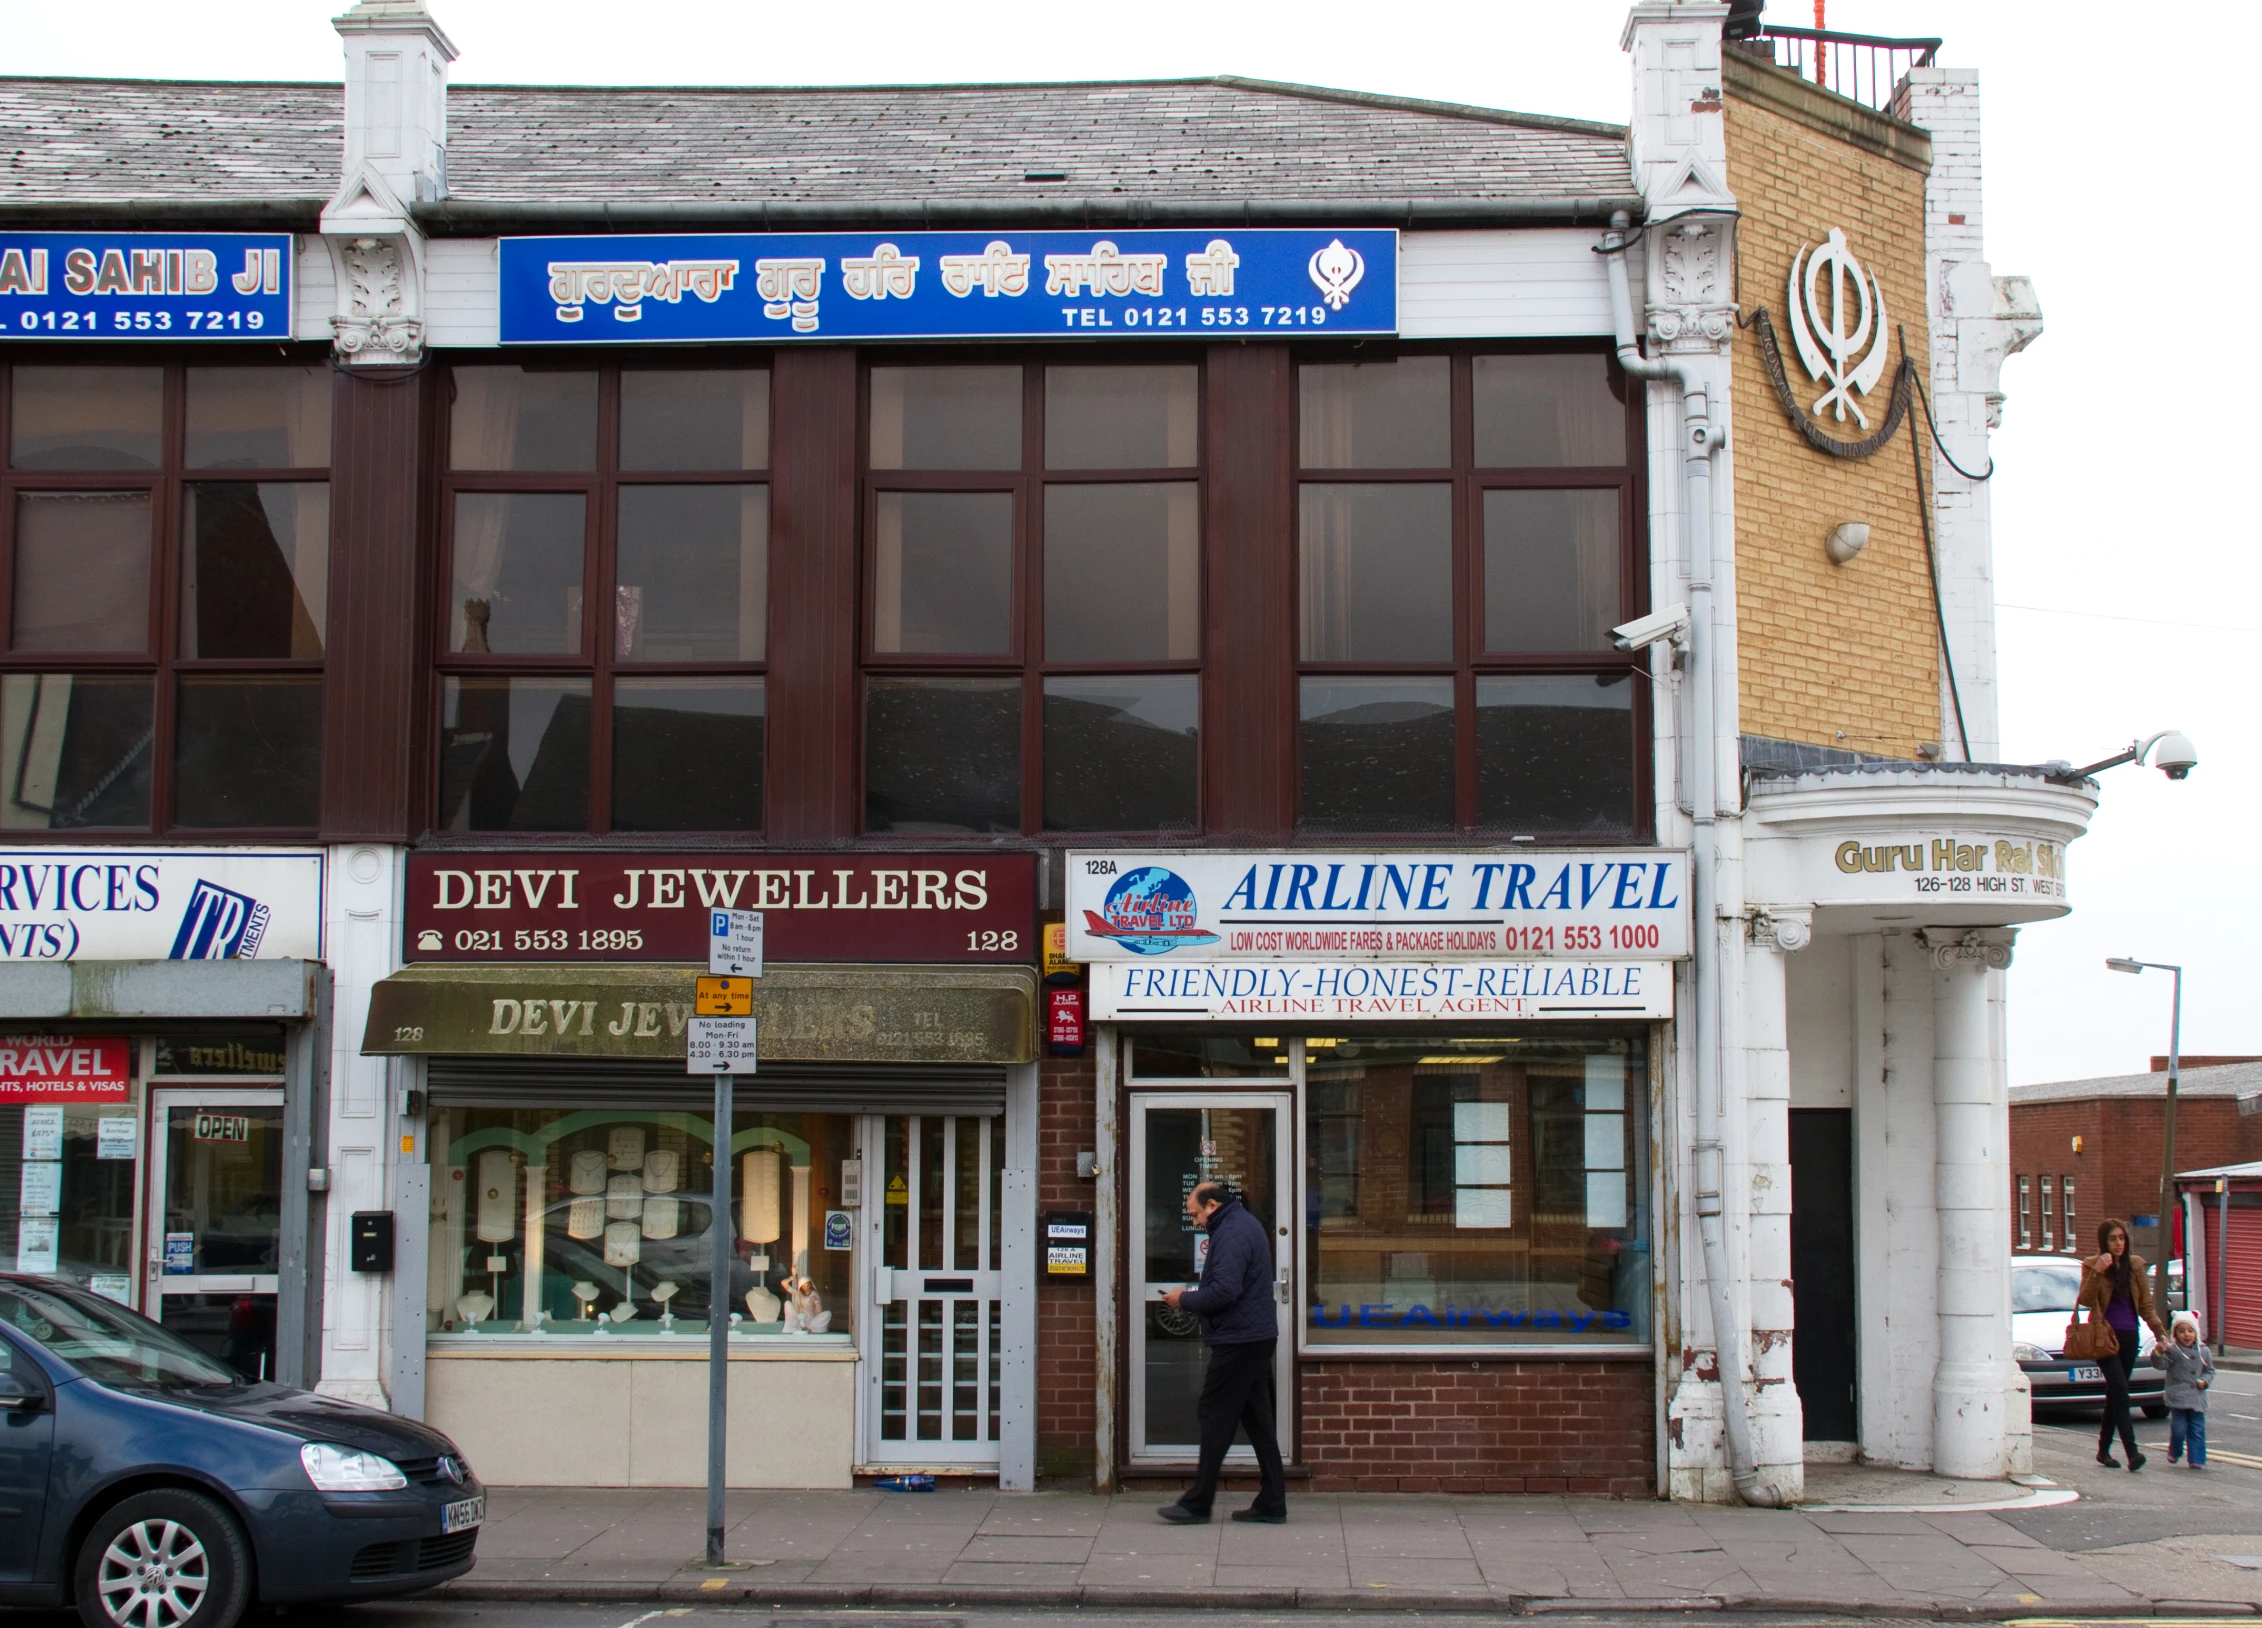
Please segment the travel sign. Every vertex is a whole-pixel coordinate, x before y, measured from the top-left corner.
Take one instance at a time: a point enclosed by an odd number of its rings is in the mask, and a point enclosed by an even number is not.
[[[1431,960],[1541,957],[1665,959],[1689,954],[1688,855],[1671,849],[1541,850],[1472,853],[1218,852],[1074,853],[1067,860],[1069,959],[1086,962],[1135,962],[1145,959]]]
[[[1397,233],[1390,229],[1222,229],[1186,231],[812,233],[506,238],[499,243],[500,343],[558,345],[983,338],[1162,338],[1291,331],[1365,336],[1394,334],[1397,326]]]

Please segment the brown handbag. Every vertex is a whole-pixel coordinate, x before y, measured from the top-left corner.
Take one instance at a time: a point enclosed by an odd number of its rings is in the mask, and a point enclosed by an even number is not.
[[[2068,1323],[2063,1348],[2064,1357],[2071,1360],[2094,1361],[2117,1355],[2120,1349],[2117,1333],[2094,1308],[2086,1321],[2081,1318],[2081,1309],[2077,1308],[2073,1319]]]

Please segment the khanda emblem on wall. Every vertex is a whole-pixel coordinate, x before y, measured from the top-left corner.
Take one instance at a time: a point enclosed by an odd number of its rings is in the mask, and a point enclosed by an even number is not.
[[[1856,260],[1841,229],[1833,227],[1821,247],[1802,246],[1788,277],[1786,308],[1795,346],[1808,375],[1829,387],[1810,407],[1816,418],[1832,412],[1841,424],[1850,412],[1864,430],[1870,422],[1854,394],[1869,395],[1883,374],[1887,359],[1885,311],[1881,285]]]

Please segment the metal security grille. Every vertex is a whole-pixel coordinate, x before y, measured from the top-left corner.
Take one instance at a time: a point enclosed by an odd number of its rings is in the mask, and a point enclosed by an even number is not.
[[[867,1186],[866,1207],[877,1210],[877,1264],[872,1274],[878,1347],[872,1380],[872,1456],[880,1462],[924,1465],[994,1464],[1000,1428],[1002,1330],[999,1207],[1004,1149],[1002,1115],[891,1115],[871,1121],[865,1147],[881,1149],[875,1186]]]

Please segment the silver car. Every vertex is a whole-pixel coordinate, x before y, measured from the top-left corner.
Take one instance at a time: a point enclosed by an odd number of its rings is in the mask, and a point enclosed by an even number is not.
[[[2028,1379],[2035,1408],[2101,1405],[2106,1392],[2102,1367],[2095,1363],[2074,1363],[2063,1358],[2063,1342],[2079,1291],[2082,1269],[2080,1258],[2063,1256],[2016,1256],[2012,1262],[2013,1354]],[[2165,1418],[2164,1374],[2143,1364],[2156,1343],[2150,1328],[2139,1327],[2138,1365],[2131,1376],[2131,1399],[2149,1419]]]

